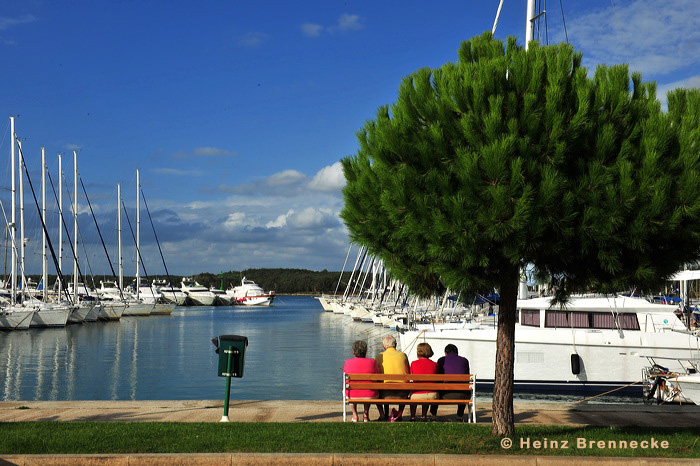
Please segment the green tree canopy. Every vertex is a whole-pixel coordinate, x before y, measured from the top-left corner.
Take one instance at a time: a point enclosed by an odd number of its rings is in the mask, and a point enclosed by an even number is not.
[[[581,64],[582,55],[567,44],[540,46],[533,42],[527,52],[510,37],[506,46],[486,33],[461,44],[458,61],[435,69],[423,68],[403,79],[396,103],[379,108],[375,119],[368,121],[358,134],[359,151],[342,161],[346,178],[344,218],[352,240],[382,259],[395,276],[419,294],[431,294],[443,287],[467,292],[498,288],[501,294],[496,382],[498,387],[499,363],[512,382],[512,348],[501,356],[503,338],[512,340],[519,270],[530,264],[558,288],[561,300],[571,291],[613,292],[633,288],[649,289],[700,256],[700,129],[700,91],[679,90],[669,95],[669,111],[662,113],[654,83],[643,83],[639,74],[629,74],[627,65],[599,66],[591,79]]]

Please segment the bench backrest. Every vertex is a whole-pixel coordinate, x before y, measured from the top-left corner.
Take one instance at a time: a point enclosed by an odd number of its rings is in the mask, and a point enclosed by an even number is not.
[[[346,388],[355,389],[364,389],[377,390],[382,389],[403,390],[454,391],[467,391],[472,390],[474,381],[474,374],[367,374],[345,373]]]

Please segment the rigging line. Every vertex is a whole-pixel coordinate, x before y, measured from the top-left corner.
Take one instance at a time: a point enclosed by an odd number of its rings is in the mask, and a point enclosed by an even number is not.
[[[548,32],[548,23],[547,14],[544,15],[545,29],[545,41],[547,45],[549,45]],[[544,0],[544,9],[546,13],[547,7],[547,0]]]
[[[66,194],[68,197],[69,204],[72,208],[74,215],[77,216],[79,211],[73,203],[73,199],[70,194],[70,188],[67,183],[62,184],[66,187]],[[87,283],[87,281],[83,275],[82,269],[80,267],[80,263],[78,263],[78,275],[83,283]],[[83,249],[85,252],[85,260],[87,261],[90,272],[92,275],[92,270],[90,266],[90,261],[87,257],[87,251],[85,250],[85,246],[83,243]],[[78,237],[82,243],[83,240],[83,234],[80,229],[80,225],[78,225]],[[76,253],[72,243],[73,242],[69,241],[70,246],[73,253],[73,257],[76,257]],[[86,285],[85,290],[85,294],[90,297],[90,292]],[[70,235],[66,226],[66,234],[68,235],[68,239],[70,239]],[[93,287],[95,284],[95,278],[93,275],[92,280]],[[64,182],[66,177],[61,177]]]
[[[58,265],[58,261],[45,223],[41,221],[42,227],[47,239],[47,243],[51,252],[52,258],[57,272],[57,276],[60,280],[64,287],[64,291],[69,302],[73,302],[65,289],[66,285],[65,279]],[[29,176],[29,173],[25,163],[23,164],[32,193],[39,216],[42,217],[41,211],[31,179]],[[18,150],[23,161],[24,159],[21,147]],[[49,284],[44,284],[45,287]]]
[[[74,258],[77,257],[75,249],[64,217],[61,214],[61,222],[63,225],[68,241],[67,241],[69,245]],[[52,186],[52,190],[57,204],[59,203],[50,173],[47,170],[47,175]],[[80,267],[80,265],[78,262],[77,269],[79,278],[83,283],[87,283]],[[70,199],[70,194],[68,189],[67,194],[74,214],[77,215],[77,213],[71,198]],[[86,286],[86,292],[87,296],[90,296],[89,292]],[[67,184],[65,188],[68,188]],[[77,302],[77,295],[76,297],[75,297]],[[63,209],[60,210],[63,212]],[[63,178],[62,173],[61,176]],[[65,280],[63,283],[65,284]]]
[[[112,277],[116,280],[116,274],[112,264],[110,256],[107,249],[99,226],[96,219],[92,206],[82,179],[80,177],[80,182],[84,193],[93,219],[104,250],[107,257],[110,268],[112,273]],[[121,294],[121,288],[120,291]]]
[[[73,246],[73,242],[68,231],[68,225],[66,224],[66,220],[63,216],[63,208],[60,209],[61,215],[61,224],[63,225],[63,229],[66,233],[66,237],[68,240],[68,244],[73,255],[75,258],[75,249]],[[53,183],[53,178],[51,178],[51,172],[47,171],[46,173],[49,178],[49,182],[51,185],[51,190],[57,206],[59,204],[58,200],[58,196],[56,193],[56,188]],[[63,287],[67,297],[68,295],[68,286],[64,278],[62,272],[61,274],[62,281]],[[78,264],[78,275],[85,284],[85,278],[80,268],[80,264]],[[59,270],[58,262],[55,258],[54,260],[56,263],[56,270]],[[74,204],[71,202],[71,208]],[[60,230],[61,226],[59,225],[58,229]],[[49,246],[51,243],[49,240]],[[87,296],[90,296],[89,292]],[[61,178],[63,175],[61,173]],[[53,255],[53,250],[51,252]],[[47,237],[48,239],[48,232]]]
[[[562,16],[562,20],[565,34],[566,42],[569,43],[569,41],[568,34],[566,26],[565,17],[563,7],[563,0],[559,0],[561,13]]]
[[[141,266],[143,269],[147,282],[149,282],[149,288],[152,289],[150,283],[150,279],[146,270],[145,264],[144,264],[139,245],[136,245],[136,249]],[[136,244],[136,239],[125,204],[122,198],[122,204],[129,227],[131,234],[135,244]],[[137,283],[136,286],[139,287],[141,283]]]
[[[144,204],[146,208],[149,219],[157,244],[158,248],[164,267],[168,281],[171,286],[171,289],[173,294],[173,298],[175,298],[175,292],[172,286],[172,282],[165,260],[156,231],[154,225],[147,202],[145,198],[145,195],[141,189],[141,197],[143,198]]]

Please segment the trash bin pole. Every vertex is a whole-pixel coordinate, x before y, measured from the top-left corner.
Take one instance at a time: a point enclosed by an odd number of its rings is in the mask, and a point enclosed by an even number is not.
[[[228,415],[229,409],[230,390],[231,382],[232,358],[233,349],[229,349],[224,351],[228,354],[227,366],[226,381],[226,394],[224,406],[224,413],[222,418],[220,422],[229,422],[230,420]]]

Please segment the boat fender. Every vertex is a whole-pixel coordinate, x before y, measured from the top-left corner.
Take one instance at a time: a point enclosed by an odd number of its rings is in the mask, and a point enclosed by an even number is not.
[[[576,375],[580,374],[581,364],[581,360],[579,355],[575,353],[571,354],[571,366],[572,374]]]

